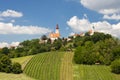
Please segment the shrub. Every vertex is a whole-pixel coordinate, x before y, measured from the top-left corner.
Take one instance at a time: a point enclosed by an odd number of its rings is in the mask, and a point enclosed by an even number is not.
[[[120,59],[118,59],[114,61],[111,63],[111,68],[113,73],[120,74]]]
[[[13,63],[12,67],[12,71],[15,75],[16,74],[22,73],[21,65],[18,63]]]

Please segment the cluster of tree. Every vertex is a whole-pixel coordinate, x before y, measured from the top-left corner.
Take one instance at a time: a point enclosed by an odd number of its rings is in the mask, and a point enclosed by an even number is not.
[[[118,59],[114,60],[111,64],[111,68],[113,73],[120,74],[120,59]]]
[[[9,57],[7,56],[1,56],[0,59],[0,72],[12,73],[17,74],[22,73],[21,65],[18,63],[12,63]]]
[[[96,32],[95,34],[91,36],[87,35],[83,37],[77,37],[73,40],[74,42],[74,47],[77,47],[75,51],[74,57],[74,61],[79,64],[94,64],[98,63],[99,64],[103,64],[110,65],[112,61],[116,59],[116,58],[120,58],[120,47],[119,40],[118,40],[114,38],[110,35],[108,34],[100,33]]]
[[[61,38],[63,39],[59,38],[57,39],[53,42],[52,43],[51,39],[47,38],[46,35],[44,35],[41,37],[41,41],[40,39],[36,39],[28,40],[21,42],[17,48],[9,48],[5,47],[0,50],[0,57],[2,55],[6,55],[10,57],[11,58],[25,56],[37,54],[39,53],[52,51],[61,50],[63,51],[67,49],[66,48],[65,46],[67,45],[67,39]]]

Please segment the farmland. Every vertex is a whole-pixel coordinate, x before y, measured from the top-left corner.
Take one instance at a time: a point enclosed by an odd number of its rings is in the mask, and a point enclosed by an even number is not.
[[[120,75],[118,75],[111,73],[110,67],[109,66],[97,65],[74,65],[74,80],[119,80],[120,79]]]
[[[25,66],[24,69],[24,73],[22,74],[12,74],[0,73],[0,80],[37,80],[35,79],[42,80],[118,80],[120,79],[120,75],[112,74],[109,66],[97,65],[82,65],[74,64],[74,62],[72,60],[74,54],[70,52],[48,52],[46,53],[38,54],[34,56],[29,56],[17,58],[12,59],[13,62],[18,62],[23,65]]]
[[[65,52],[47,52],[49,53],[39,54],[32,58],[28,64],[26,66],[24,70],[24,73],[27,74],[27,75],[32,77],[36,79],[45,80],[59,80],[60,78],[60,72],[61,58],[63,57],[64,53]]]

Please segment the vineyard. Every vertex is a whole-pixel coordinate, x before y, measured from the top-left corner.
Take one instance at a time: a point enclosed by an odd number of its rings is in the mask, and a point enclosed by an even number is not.
[[[65,53],[62,59],[60,71],[60,80],[73,80],[73,66],[72,68],[73,64],[72,63],[73,53]]]
[[[15,74],[12,74],[0,73],[0,80],[37,80],[35,79],[40,80],[118,80],[120,79],[120,75],[118,75],[111,73],[110,68],[109,66],[97,65],[78,65],[73,63],[72,59],[74,54],[69,52],[46,52],[48,53],[44,53],[38,54],[34,56],[29,56],[17,58],[12,59],[13,62],[18,62],[25,66],[24,71],[24,73],[19,75]],[[26,63],[27,62],[29,63]]]
[[[24,70],[24,73],[36,79],[45,80],[73,80],[73,76],[72,61],[73,53],[57,52],[48,52],[50,53],[39,54],[32,58],[30,62],[27,65]]]
[[[63,57],[64,53],[62,52],[47,52],[49,53],[39,54],[32,58],[28,64],[26,66],[24,70],[24,73],[27,74],[27,75],[32,77],[36,79],[43,80],[59,80],[60,78],[60,72],[61,58]]]
[[[120,75],[118,75],[111,73],[110,68],[109,66],[104,66],[100,65],[102,66],[98,65],[75,65],[74,68],[74,80],[120,80]]]

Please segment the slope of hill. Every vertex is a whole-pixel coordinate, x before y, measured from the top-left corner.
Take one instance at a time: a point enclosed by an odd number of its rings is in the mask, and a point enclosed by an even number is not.
[[[0,80],[36,80],[29,77],[24,74],[16,74],[8,73],[10,74],[0,72]],[[23,68],[27,63],[33,56],[27,56],[25,57],[14,58],[13,57],[12,62],[17,62],[21,64]]]
[[[72,75],[73,77],[72,63],[72,59],[73,55],[72,53],[58,52],[47,52],[49,53],[39,54],[32,58],[28,64],[26,66],[24,70],[24,73],[28,74],[27,75],[37,79],[44,80],[73,80]]]
[[[120,75],[118,75],[111,73],[110,67],[109,66],[99,65],[74,65],[74,80],[120,80]]]

